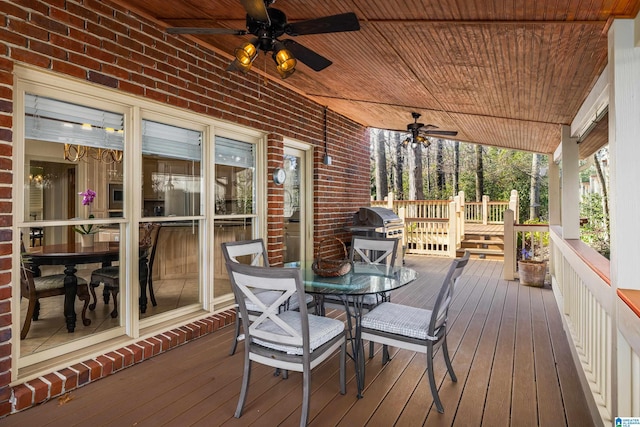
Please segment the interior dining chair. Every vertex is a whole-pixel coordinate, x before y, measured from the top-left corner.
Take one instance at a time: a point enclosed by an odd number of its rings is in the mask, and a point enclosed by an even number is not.
[[[21,273],[20,277],[21,289],[21,298],[28,298],[28,306],[25,319],[20,336],[21,341],[25,339],[29,331],[32,320],[36,322],[39,318],[40,306],[40,299],[48,297],[63,295],[65,294],[65,289],[64,284],[65,274],[58,274],[39,277],[35,277],[28,264],[21,262]],[[86,313],[90,298],[86,280],[77,276],[77,296],[83,302],[83,306],[81,316],[83,323],[86,327],[90,324],[90,320],[86,318]]]
[[[235,414],[236,419],[241,416],[248,393],[252,361],[282,370],[302,372],[303,390],[300,426],[307,426],[309,414],[311,387],[311,371],[340,348],[340,394],[346,394],[345,360],[346,356],[346,339],[344,323],[340,320],[308,314],[301,273],[299,269],[261,267],[229,262],[227,266],[233,289],[243,319],[249,319],[247,301],[252,301],[259,316],[243,322],[243,328],[245,336],[245,359],[241,391]],[[279,296],[274,300],[267,303],[260,299],[257,291],[277,292]],[[298,300],[299,310],[280,311],[280,306],[288,300]]]
[[[117,298],[120,288],[119,282],[120,270],[119,266],[108,265],[92,271],[90,282],[90,289],[93,301],[89,306],[89,310],[95,310],[97,303],[97,297],[94,289],[102,284],[104,285],[103,298],[105,304],[109,304],[110,294],[113,300],[114,307],[110,315],[113,319],[118,317],[118,305]],[[140,225],[140,246],[146,249],[141,256],[146,257],[147,267],[147,282],[150,296],[153,306],[157,306],[152,283],[152,274],[153,260],[155,257],[157,242],[161,224],[157,223],[146,223]]]
[[[226,263],[233,262],[256,266],[270,267],[264,243],[262,239],[248,240],[222,243],[221,246]],[[238,342],[244,339],[240,332],[242,315],[238,309],[238,302],[236,303],[235,340],[234,338],[229,355],[234,355]],[[256,291],[256,296],[265,304],[271,302],[280,296],[280,292],[272,292],[268,291]],[[293,300],[284,302],[280,310],[294,310],[298,308],[298,301],[294,298]],[[246,302],[250,318],[254,318],[259,315],[253,302],[250,300]],[[313,300],[312,296],[308,295],[304,297],[308,305]]]
[[[438,394],[433,369],[433,362],[434,352],[441,347],[448,372],[453,382],[457,382],[450,358],[446,341],[447,331],[448,310],[453,297],[455,286],[468,262],[470,253],[466,250],[463,257],[453,260],[440,289],[432,310],[423,309],[389,302],[384,302],[374,308],[363,316],[361,324],[361,339],[427,354],[427,371],[431,392],[438,411],[443,414],[444,408]],[[384,366],[389,360],[388,352],[383,351],[382,362]]]

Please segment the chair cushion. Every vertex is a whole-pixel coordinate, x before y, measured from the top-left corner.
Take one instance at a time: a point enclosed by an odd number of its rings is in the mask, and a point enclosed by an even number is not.
[[[114,279],[118,279],[119,275],[119,267],[117,266],[107,266],[94,270],[92,273],[92,279],[90,280],[94,281],[94,277],[99,276],[105,277],[113,280]]]
[[[34,277],[34,284],[37,290],[41,291],[62,288],[64,288],[64,282],[65,274],[57,274],[53,275],[38,277]],[[77,276],[77,281],[78,285],[85,285],[88,283],[82,278]]]
[[[427,333],[432,311],[388,302],[379,305],[367,313],[363,316],[361,326],[366,328],[399,335],[425,340],[427,339]]]
[[[309,327],[310,349],[311,352],[322,345],[343,332],[345,327],[343,322],[339,320],[315,315],[308,315],[309,321]],[[266,342],[258,339],[254,339],[255,343],[265,347],[295,355],[302,355],[303,351],[302,347]],[[301,312],[288,310],[277,316],[284,321],[296,331],[301,333]],[[289,335],[282,332],[282,329],[271,320],[267,320],[258,327],[257,329],[285,336]]]

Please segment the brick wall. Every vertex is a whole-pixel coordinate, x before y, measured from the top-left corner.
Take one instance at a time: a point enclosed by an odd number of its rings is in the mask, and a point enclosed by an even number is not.
[[[265,83],[263,78],[253,73],[246,75],[225,72],[229,59],[188,40],[166,34],[151,21],[132,13],[109,1],[20,0],[0,3],[0,155],[0,416],[10,411],[9,399],[13,391],[8,385],[11,377],[11,324],[10,301],[12,292],[18,289],[11,281],[12,197],[12,99],[13,67],[15,63],[28,64],[99,85],[240,124],[268,134],[268,167],[264,179],[268,180],[274,168],[282,164],[283,139],[288,137],[319,146],[314,159],[314,187],[315,239],[332,234],[348,225],[356,208],[369,203],[369,155],[368,131],[363,127],[329,110],[327,117],[327,146],[334,163],[328,167],[322,163],[324,138],[324,108],[274,82]],[[268,184],[268,248],[270,257],[276,264],[282,260],[283,228],[283,196],[281,187]],[[288,82],[295,85],[295,75]],[[28,393],[21,387],[20,396]]]

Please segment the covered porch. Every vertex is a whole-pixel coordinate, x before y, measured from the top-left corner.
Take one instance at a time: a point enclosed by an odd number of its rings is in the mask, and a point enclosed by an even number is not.
[[[387,425],[586,426],[594,425],[580,384],[560,315],[551,287],[534,288],[503,280],[503,262],[473,259],[459,283],[450,314],[449,345],[458,382],[453,384],[445,374],[446,369],[440,354],[436,355],[436,376],[446,413],[440,415],[434,408],[425,375],[425,355],[391,349],[392,361],[382,368],[379,346],[374,359],[366,361],[366,386],[363,399],[357,400],[353,364],[348,362],[347,395],[340,395],[338,384],[338,357],[334,356],[312,374],[312,389],[310,425]],[[93,425],[298,425],[300,415],[301,375],[293,372],[287,380],[274,376],[271,369],[255,364],[247,405],[241,419],[233,418],[240,388],[243,344],[233,357],[227,354],[234,334],[232,327],[226,327],[110,376],[96,384],[89,384],[27,411],[13,415],[2,421],[7,425]],[[450,260],[445,258],[409,255],[405,264],[419,272],[419,280],[392,295],[393,302],[429,308]],[[329,316],[345,316],[342,312],[333,311]]]

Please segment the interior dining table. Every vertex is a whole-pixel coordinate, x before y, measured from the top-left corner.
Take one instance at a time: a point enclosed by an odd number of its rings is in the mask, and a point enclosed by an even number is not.
[[[70,243],[46,245],[33,248],[27,253],[36,276],[41,274],[39,267],[43,265],[64,265],[64,285],[65,289],[64,304],[64,314],[68,333],[74,332],[77,318],[74,305],[77,294],[77,287],[76,265],[81,264],[100,263],[105,266],[119,260],[120,250],[119,242],[95,242],[93,246],[84,247],[79,243]],[[147,305],[147,285],[148,269],[146,259],[147,248],[140,246],[139,269],[140,291],[140,308],[143,313]],[[84,325],[88,327],[91,323],[91,319],[84,319]]]
[[[320,308],[319,314],[323,314],[324,300],[325,295],[333,295],[338,296],[344,305],[347,316],[347,335],[351,345],[351,351],[349,355],[354,362],[358,392],[357,396],[361,399],[364,386],[364,352],[361,337],[361,322],[364,309],[363,304],[366,295],[377,295],[381,296],[412,283],[418,276],[415,270],[402,266],[393,267],[382,264],[374,264],[354,263],[351,269],[347,274],[337,277],[326,277],[316,274],[310,265],[301,268],[306,293],[313,295],[316,305],[316,312]]]

